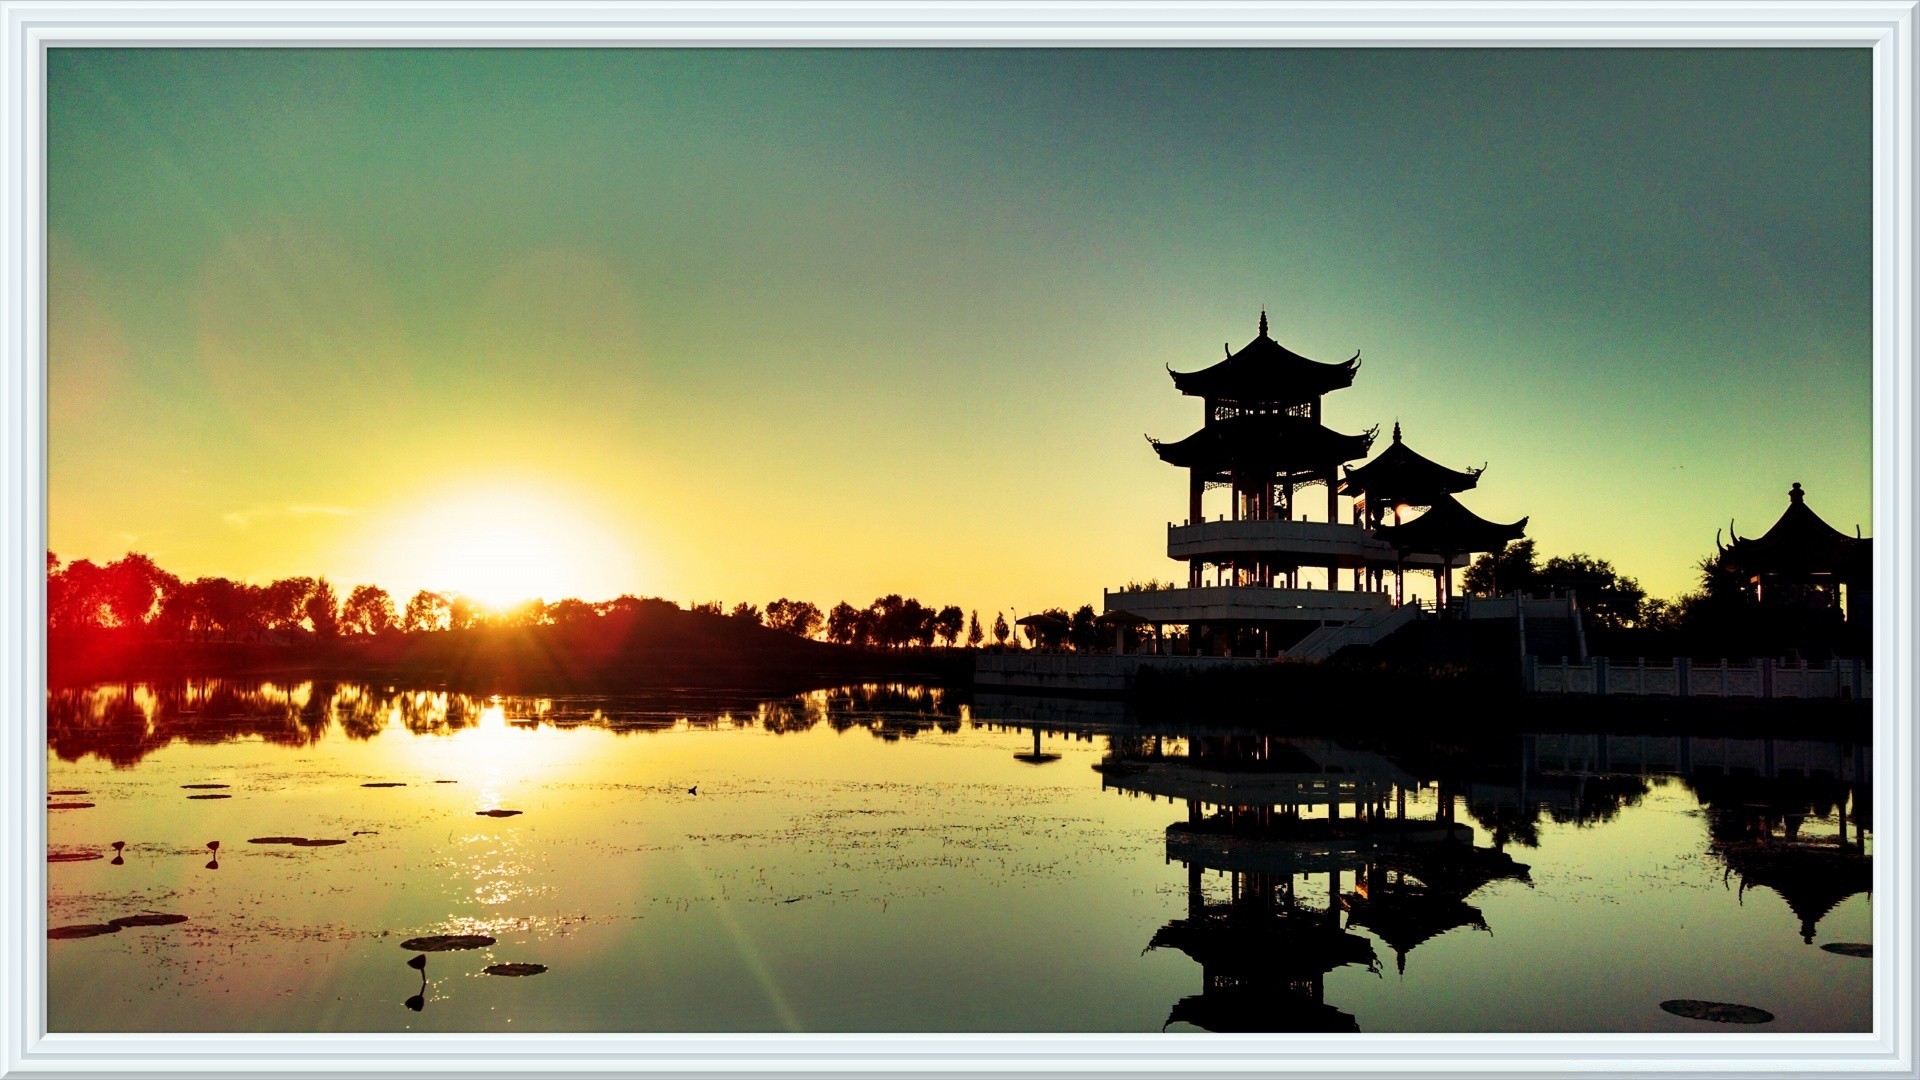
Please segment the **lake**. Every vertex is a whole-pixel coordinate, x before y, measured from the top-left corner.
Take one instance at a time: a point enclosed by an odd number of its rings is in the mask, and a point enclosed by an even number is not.
[[[1116,704],[958,696],[914,685],[844,687],[777,699],[690,692],[637,697],[481,697],[350,684],[212,681],[55,690],[48,710],[48,927],[99,927],[47,942],[50,1031],[1869,1031],[1871,943],[1869,748],[1832,741],[1558,733],[1378,744],[1234,727],[1145,726]],[[1773,1017],[1758,1028],[1674,1014],[1663,1001],[1745,1004]],[[476,938],[446,952],[402,947],[430,934]]]

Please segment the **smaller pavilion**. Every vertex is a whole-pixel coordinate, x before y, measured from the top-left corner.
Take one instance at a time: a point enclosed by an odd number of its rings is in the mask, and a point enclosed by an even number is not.
[[[1826,523],[1806,503],[1802,485],[1795,481],[1788,492],[1789,506],[1768,532],[1757,538],[1740,538],[1729,524],[1730,543],[1719,547],[1719,564],[1741,580],[1753,602],[1764,606],[1828,610],[1852,623],[1871,624],[1872,539],[1848,536]]]
[[[1353,497],[1356,523],[1375,529],[1384,524],[1400,525],[1400,510],[1407,508],[1431,507],[1444,497],[1475,488],[1486,467],[1459,471],[1439,464],[1411,449],[1403,440],[1401,425],[1395,421],[1390,446],[1364,465],[1347,468],[1341,492]]]
[[[1408,554],[1438,555],[1442,563],[1436,571],[1438,602],[1443,608],[1453,596],[1452,571],[1456,563],[1476,552],[1499,552],[1510,542],[1523,537],[1528,518],[1506,524],[1489,521],[1476,515],[1448,494],[1438,494],[1428,510],[1405,525],[1382,525],[1376,532],[1398,551],[1403,563]],[[1396,568],[1399,589],[1403,589],[1404,569]]]

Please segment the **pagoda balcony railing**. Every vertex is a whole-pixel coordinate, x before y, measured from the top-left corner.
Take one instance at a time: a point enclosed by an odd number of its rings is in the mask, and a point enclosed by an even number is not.
[[[1411,553],[1402,560],[1392,545],[1377,536],[1372,529],[1356,524],[1271,519],[1267,520],[1223,520],[1168,525],[1168,556],[1176,560],[1258,558],[1318,566],[1394,568],[1397,564],[1409,569],[1432,570],[1442,565],[1438,556]]]
[[[1345,624],[1390,607],[1392,597],[1386,592],[1282,588],[1259,586],[1205,586],[1197,588],[1107,591],[1102,595],[1106,613],[1127,613],[1150,623],[1175,624],[1226,622],[1300,621]]]

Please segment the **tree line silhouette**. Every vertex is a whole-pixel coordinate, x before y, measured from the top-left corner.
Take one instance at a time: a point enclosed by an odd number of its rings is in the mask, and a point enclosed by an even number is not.
[[[81,558],[64,564],[50,551],[47,556],[49,629],[69,633],[114,630],[155,640],[185,642],[244,642],[285,641],[303,637],[344,638],[546,626],[577,627],[607,618],[683,609],[672,600],[626,595],[596,603],[571,597],[551,602],[535,599],[496,609],[464,596],[419,590],[400,607],[388,591],[370,583],[354,586],[343,599],[325,577],[290,577],[261,586],[220,577],[183,578],[162,568],[145,554],[131,553],[103,565]],[[977,611],[969,615],[956,605],[936,606],[890,593],[861,608],[844,601],[825,612],[811,602],[781,597],[761,606],[743,602],[726,611],[719,602],[693,603],[685,611],[729,618],[796,637],[868,649],[980,647],[988,638]],[[996,613],[991,632],[995,642],[1004,646],[1012,635],[1004,613]]]

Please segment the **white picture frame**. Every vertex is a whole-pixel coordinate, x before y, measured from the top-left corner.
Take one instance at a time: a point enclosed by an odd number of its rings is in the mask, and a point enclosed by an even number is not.
[[[1299,0],[916,2],[905,0],[530,3],[161,0],[136,5],[95,0],[0,0],[0,253],[0,687],[0,938],[0,1073],[10,1077],[176,1075],[855,1075],[1356,1075],[1436,1073],[1471,1075],[1915,1075],[1915,664],[1915,336],[1916,0],[1693,0],[1334,2]],[[62,46],[237,45],[511,46],[516,45],[1150,46],[1847,47],[1872,49],[1874,108],[1874,535],[1881,603],[1875,607],[1874,1024],[1870,1034],[1530,1035],[804,1035],[522,1034],[50,1035],[45,1033],[45,861],[27,856],[45,848],[45,190],[46,49]]]

